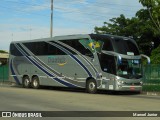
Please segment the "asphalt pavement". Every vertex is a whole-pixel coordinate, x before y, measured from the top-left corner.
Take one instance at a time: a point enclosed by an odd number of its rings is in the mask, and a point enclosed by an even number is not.
[[[117,93],[106,92],[104,91],[99,91],[98,94],[89,94],[84,92],[84,90],[75,89],[53,88],[33,89],[29,89],[21,88],[20,86],[6,85],[2,85],[1,83],[0,88],[0,111],[156,111],[160,111],[160,96],[147,95],[141,94]],[[97,118],[101,120],[106,120],[106,118],[115,119],[115,120],[119,119],[123,118],[122,119],[126,120],[129,118],[127,117],[116,117],[117,112],[113,112],[113,116],[112,117],[80,117],[76,117],[76,119],[80,119],[89,120],[87,119],[97,120]],[[63,117],[41,118],[33,118],[36,119],[53,119],[64,120],[69,119],[71,120],[75,118],[73,117],[66,117],[68,118],[61,116]],[[152,119],[156,119],[158,120],[158,117],[131,117],[130,119],[136,120],[139,119],[144,119],[146,120],[152,118]],[[13,119],[17,120],[23,118],[0,118],[0,120],[7,119]],[[94,112],[93,112],[93,116],[95,116]],[[22,119],[26,119],[28,118],[24,118]],[[115,118],[114,116],[115,113]]]

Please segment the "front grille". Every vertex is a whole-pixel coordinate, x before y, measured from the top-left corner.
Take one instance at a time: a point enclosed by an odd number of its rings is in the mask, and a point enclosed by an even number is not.
[[[124,85],[141,85],[141,83],[140,82],[136,83],[128,83],[124,82]]]

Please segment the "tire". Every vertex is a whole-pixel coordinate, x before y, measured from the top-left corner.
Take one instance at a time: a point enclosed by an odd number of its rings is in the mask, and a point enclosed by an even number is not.
[[[22,84],[24,88],[30,88],[31,87],[30,84],[30,80],[28,76],[25,76],[23,79],[23,83]]]
[[[32,81],[31,85],[32,83],[32,88],[37,89],[41,88],[40,87],[39,78],[38,77],[34,77],[33,76]]]
[[[93,79],[91,79],[87,81],[86,86],[86,90],[88,93],[95,94],[97,91],[97,84],[95,80]]]

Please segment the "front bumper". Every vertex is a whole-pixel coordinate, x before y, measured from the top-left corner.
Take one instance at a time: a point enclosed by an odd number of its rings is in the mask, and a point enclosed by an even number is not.
[[[132,85],[134,86],[121,85],[116,85],[118,86],[114,89],[117,91],[142,91],[142,86],[136,86]]]

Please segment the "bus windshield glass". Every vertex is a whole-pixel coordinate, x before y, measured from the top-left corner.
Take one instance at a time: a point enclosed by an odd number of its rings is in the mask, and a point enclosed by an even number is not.
[[[91,39],[96,41],[98,41],[96,42],[100,44],[95,45],[97,49],[98,46],[102,47],[98,50],[112,51],[116,52],[120,54],[129,55],[139,55],[139,50],[136,44],[133,39],[122,37],[116,37],[104,35],[97,35],[91,34],[90,37],[91,35]]]
[[[118,64],[117,69],[117,75],[121,77],[122,77],[129,79],[138,79],[142,77],[142,70],[141,61],[139,60],[134,60],[126,59],[122,59],[121,64]]]
[[[114,38],[113,41],[114,41],[113,44],[115,51],[116,52],[121,54],[130,55],[139,55],[139,51],[135,43],[129,39],[127,40],[125,40],[121,38]]]

